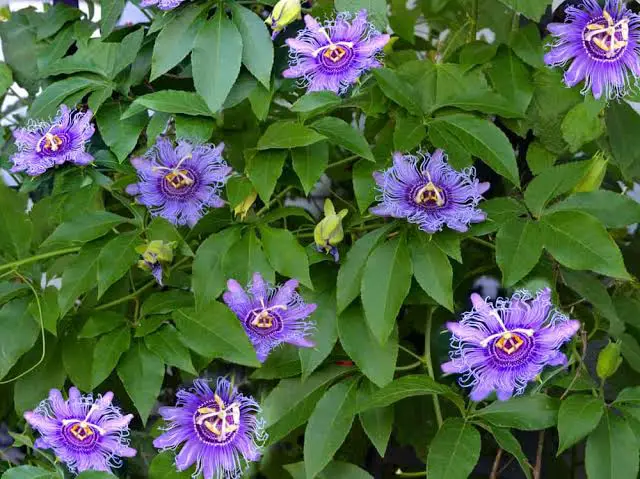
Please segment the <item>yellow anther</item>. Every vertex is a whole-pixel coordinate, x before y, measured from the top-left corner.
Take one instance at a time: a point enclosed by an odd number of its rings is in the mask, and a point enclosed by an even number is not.
[[[36,149],[39,153],[42,149],[39,144],[44,140],[43,148],[46,150],[53,151],[53,152],[57,151],[63,142],[61,138],[57,135],[52,134],[48,132],[44,136],[38,145]]]
[[[238,430],[240,418],[240,409],[238,404],[234,402],[227,407],[222,399],[219,395],[215,394],[214,397],[218,409],[207,407],[197,408],[198,415],[195,419],[196,424],[205,426],[205,428],[215,435],[223,440],[230,434]],[[231,422],[228,420],[231,415]]]
[[[255,327],[266,329],[273,327],[273,318],[268,311],[264,310],[258,314],[257,313],[251,323]]]
[[[324,52],[323,56],[329,59],[335,63],[339,62],[347,53],[347,50],[341,46],[336,44],[331,44]]]
[[[499,349],[510,355],[516,352],[524,343],[524,341],[520,335],[516,333],[510,332],[506,332],[496,341],[495,346]]]
[[[80,423],[75,423],[71,426],[69,430],[71,434],[79,440],[83,441],[95,433],[93,431],[85,422],[78,422]]]
[[[440,207],[444,205],[445,201],[444,197],[442,193],[442,189],[436,186],[433,182],[430,181],[416,193],[415,198],[416,203],[420,204],[427,203],[431,202],[436,204],[436,206]]]
[[[187,170],[179,169],[181,170],[173,170],[168,173],[165,177],[166,182],[176,189],[180,189],[187,186],[191,185],[194,181],[189,176]]]

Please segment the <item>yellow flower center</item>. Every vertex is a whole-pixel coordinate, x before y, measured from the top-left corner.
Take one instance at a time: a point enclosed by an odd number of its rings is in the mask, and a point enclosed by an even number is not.
[[[346,49],[340,45],[336,44],[330,44],[326,49],[323,55],[328,59],[335,63],[339,62],[347,53]]]
[[[264,310],[257,314],[254,318],[251,323],[255,327],[264,329],[273,328],[273,318],[268,311]]]
[[[627,46],[629,37],[629,21],[626,17],[616,23],[608,12],[604,9],[603,13],[606,23],[595,23],[587,25],[586,30],[583,37],[585,41],[590,42],[604,52],[607,58],[614,57],[619,51]]]
[[[93,430],[89,427],[87,423],[79,422],[74,424],[70,427],[69,431],[72,435],[80,441],[83,441],[89,437],[94,434]]]
[[[510,355],[514,353],[520,349],[524,344],[524,340],[519,334],[512,332],[506,332],[495,342],[495,347]]]
[[[46,133],[43,138],[38,145],[36,149],[39,153],[43,149],[54,152],[58,150],[61,145],[62,145],[63,141],[59,136],[50,133]],[[43,143],[42,147],[39,144]]]
[[[440,207],[444,205],[445,201],[444,197],[442,193],[442,189],[436,186],[433,182],[429,181],[428,183],[417,192],[414,199],[416,203],[421,204],[433,203],[437,206]]]
[[[171,186],[176,189],[181,189],[194,183],[193,179],[189,177],[187,170],[181,169],[177,169],[171,171],[164,177],[167,182]]]
[[[240,417],[240,408],[238,403],[233,403],[227,406],[219,395],[215,394],[214,399],[218,408],[202,407],[197,410],[198,415],[195,420],[197,425],[203,425],[208,430],[221,440],[225,440],[227,436],[237,431],[239,427]]]

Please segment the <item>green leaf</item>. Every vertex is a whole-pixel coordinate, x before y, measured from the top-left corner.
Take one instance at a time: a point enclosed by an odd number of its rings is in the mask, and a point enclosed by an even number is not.
[[[94,352],[97,341],[95,338],[87,339],[81,339],[73,337],[73,335],[69,335],[63,340],[62,347],[62,361],[66,372],[73,384],[77,386],[80,390],[88,392],[92,391],[92,372],[94,357]]]
[[[561,402],[558,417],[558,425],[559,443],[557,456],[580,441],[593,431],[598,425],[604,412],[604,404],[603,399],[585,395],[571,395]]]
[[[274,92],[273,89],[267,89],[259,83],[249,95],[248,99],[251,105],[252,110],[259,121],[262,122],[266,120],[268,116]]]
[[[91,389],[93,389],[105,380],[116,367],[122,354],[128,350],[130,345],[130,327],[124,327],[115,330],[100,337],[95,346],[93,353],[93,358],[91,372]]]
[[[87,102],[90,110],[95,114],[99,111],[100,107],[109,99],[110,99],[113,93],[113,89],[110,87],[100,87],[94,90],[89,96]]]
[[[262,200],[266,203],[269,201],[276,185],[277,181],[281,174],[287,155],[287,150],[262,151],[250,150],[246,152],[246,163],[245,167],[247,175],[253,184]]]
[[[260,150],[282,148],[294,148],[307,146],[316,143],[325,139],[325,136],[295,121],[279,121],[270,125],[259,140],[257,148]]]
[[[295,236],[289,231],[285,229],[276,229],[265,226],[261,226],[259,229],[264,250],[270,263],[275,270],[281,274],[287,277],[296,279],[309,288],[314,288],[309,275],[309,266],[308,257],[305,250],[298,242]]]
[[[196,303],[196,308],[200,309],[209,302],[213,301],[224,291],[226,284],[226,278],[223,271],[223,259],[233,244],[237,243],[240,239],[240,229],[236,228],[228,228],[211,235],[199,245],[192,267],[192,288]]]
[[[8,21],[0,22],[0,35],[3,45],[3,51],[6,63],[11,67],[19,83],[35,93],[38,89],[35,82],[39,75],[37,64],[37,59],[39,55],[39,44],[36,43],[36,30],[30,25],[29,18],[26,13],[27,9],[21,12],[12,12]]]
[[[611,325],[618,327],[618,333],[622,332],[624,328],[610,297],[608,292],[604,284],[592,275],[584,272],[562,269],[562,277],[569,288],[578,293],[579,297],[584,299],[591,303],[599,313],[609,320]]]
[[[640,373],[640,346],[634,337],[627,333],[625,333],[620,335],[618,339],[621,341],[621,352],[624,358],[627,362],[631,368]]]
[[[337,461],[331,461],[320,473],[315,476],[316,479],[372,479],[371,475],[357,466],[349,463]],[[294,479],[307,479],[304,462],[298,462],[300,463],[288,464],[283,466]]]
[[[594,111],[585,103],[579,103],[570,110],[565,117],[561,125],[562,134],[565,140],[568,144],[571,152],[575,152],[579,150],[581,146],[597,139],[605,132],[605,126],[603,118],[598,111]]]
[[[95,311],[86,322],[78,335],[78,338],[92,338],[110,332],[126,323],[126,319],[123,314],[110,311]]]
[[[419,145],[426,136],[426,130],[422,120],[418,117],[403,114],[399,112],[397,113],[395,127],[393,135],[394,148],[399,151],[410,151]]]
[[[101,251],[98,260],[97,268],[98,288],[98,299],[102,296],[110,286],[126,274],[139,258],[139,254],[136,250],[136,247],[140,242],[137,231],[120,234],[109,241]]]
[[[625,102],[616,102],[611,104],[606,113],[606,124],[614,162],[621,170],[626,177],[630,179],[640,175],[640,137],[636,133],[640,127],[640,116],[630,105]]]
[[[41,468],[28,465],[21,466],[9,468],[2,476],[2,479],[55,479],[59,476],[55,473]]]
[[[147,143],[147,147],[151,148],[156,142],[157,137],[164,133],[166,131],[168,123],[171,118],[171,115],[163,112],[155,111],[151,117],[148,124],[146,129]]]
[[[108,37],[115,27],[117,22],[121,15],[125,5],[125,0],[100,0],[101,10],[100,31],[102,39]],[[77,12],[78,16],[80,12]]]
[[[343,120],[335,117],[327,116],[316,121],[310,126],[322,135],[328,138],[331,142],[341,146],[361,157],[369,160],[375,162],[373,154],[366,140],[361,132],[355,129]]]
[[[398,352],[398,343],[397,328],[395,328],[384,345],[380,345],[367,325],[362,309],[359,305],[353,305],[342,313],[338,319],[338,329],[340,341],[345,351],[356,364],[362,373],[374,383],[380,387],[384,387],[393,380]]]
[[[525,116],[528,107],[533,97],[533,86],[531,82],[529,70],[526,67],[511,50],[504,48],[500,52],[491,62],[491,66],[487,73],[495,90],[501,93],[506,99],[517,111],[521,116]]]
[[[465,479],[471,474],[479,458],[481,445],[480,435],[474,426],[459,418],[450,418],[445,421],[432,441],[430,445],[427,460],[427,474],[430,479]]]
[[[514,185],[519,186],[519,174],[513,149],[507,137],[492,122],[465,114],[452,114],[437,117],[429,122],[429,129],[435,129],[441,137],[465,150],[470,154],[479,158],[500,175],[511,181]],[[436,147],[447,147],[443,144],[437,144]]]
[[[117,367],[117,373],[139,414],[144,426],[161,390],[165,370],[163,361],[156,355],[147,349],[143,342],[138,339],[133,345],[131,349],[125,353]]]
[[[138,114],[142,111],[149,109],[160,112],[190,115],[213,116],[207,105],[200,95],[194,92],[170,90],[161,91],[138,97],[136,99],[123,114],[121,118],[126,119]]]
[[[424,234],[421,232],[410,236],[409,243],[413,273],[418,283],[425,292],[440,304],[445,307],[450,311],[453,311],[453,290],[452,286],[453,272],[448,258],[446,254]]]
[[[356,162],[353,168],[352,178],[354,194],[355,194],[359,210],[364,213],[369,206],[375,201],[376,193],[376,185],[373,176],[373,172],[381,169],[379,165],[363,159]]]
[[[241,283],[245,284],[251,281],[252,277],[255,272],[261,273],[265,281],[273,283],[275,279],[275,274],[273,269],[270,265],[254,230],[250,230],[244,235],[241,240],[234,243],[229,249],[223,260],[223,269],[226,278],[233,278]]]
[[[341,104],[342,101],[340,97],[331,91],[316,91],[307,93],[298,99],[291,107],[291,111],[299,113],[317,114],[321,112],[326,112]]]
[[[515,397],[507,401],[497,401],[482,409],[476,411],[473,415],[483,419],[496,426],[526,430],[532,430],[545,429],[554,426],[557,420],[557,415],[560,401],[542,394],[535,394],[537,395]]]
[[[515,10],[517,12],[522,14],[528,18],[537,22],[542,16],[551,2],[547,0],[538,0],[534,1],[526,0],[500,0],[501,2]]]
[[[593,216],[599,220],[608,228],[622,228],[632,224],[640,222],[640,204],[627,195],[621,194],[606,190],[596,190],[588,192],[580,192],[570,196],[564,200],[551,206],[547,211],[580,210]]]
[[[179,308],[184,308],[193,307],[193,297],[191,293],[187,291],[175,289],[152,294],[147,297],[140,308],[140,316],[143,317],[153,315],[170,313]]]
[[[80,473],[77,477],[79,479],[114,479],[116,476],[108,472],[98,471],[92,470],[88,470]]]
[[[13,79],[13,74],[10,68],[4,62],[0,62],[0,95],[4,95],[8,91],[9,87],[13,84],[14,80]]]
[[[299,376],[301,372],[301,365],[297,347],[290,344],[285,344],[273,350],[269,355],[266,361],[251,375],[251,379],[278,379],[290,377]]]
[[[341,366],[331,366],[315,372],[303,381],[299,378],[294,378],[281,380],[262,402],[263,415],[267,427],[271,427],[280,421],[287,419],[287,415],[311,397],[318,391],[322,392],[333,382],[342,376],[347,374],[353,372],[353,368]],[[294,425],[290,430],[298,426]]]
[[[335,0],[335,7],[338,12],[346,11],[355,14],[359,13],[362,9],[367,9],[368,19],[379,31],[386,31],[387,23],[387,6],[385,1],[381,0]]]
[[[360,412],[359,417],[360,422],[365,432],[377,451],[380,457],[384,457],[393,427],[394,412],[392,407],[372,409]],[[370,381],[364,381],[360,386],[358,392],[358,404],[364,404],[368,402],[370,395],[380,389]]]
[[[510,45],[514,52],[526,63],[535,68],[544,68],[544,63],[543,59],[544,55],[544,50],[538,27],[534,23],[530,23],[525,26],[517,30],[512,36]]]
[[[531,472],[532,468],[528,461],[527,457],[524,453],[520,444],[510,431],[509,429],[487,426],[494,437],[499,447],[515,457],[527,479],[531,479]]]
[[[209,141],[213,133],[215,126],[215,122],[213,118],[176,115],[175,118],[176,138],[188,139],[195,143],[205,143]]]
[[[545,149],[541,143],[535,141],[529,145],[526,156],[526,160],[533,174],[538,175],[548,168],[552,167],[557,160],[557,156],[551,152]]]
[[[177,471],[175,464],[175,453],[172,451],[166,451],[160,453],[154,457],[150,464],[148,473],[149,475],[149,479],[191,479],[191,471]]]
[[[624,279],[629,277],[624,264],[622,256],[618,247],[601,223],[593,217],[580,211],[559,211],[541,217],[540,222],[544,236],[545,248],[563,265],[575,270],[589,270],[613,277]]]
[[[217,112],[222,106],[239,74],[243,47],[242,38],[236,27],[227,17],[223,9],[217,9],[215,16],[201,28],[196,38],[191,57],[195,89],[201,95],[212,112]]]
[[[55,115],[60,105],[66,97],[72,94],[93,86],[97,87],[105,83],[83,77],[76,76],[53,83],[46,87],[38,97],[34,101],[29,110],[29,117],[36,118],[47,119]]]
[[[367,401],[359,406],[360,412],[375,408],[379,408],[388,406],[408,397],[438,394],[444,395],[453,401],[458,405],[464,407],[462,400],[447,387],[438,383],[427,375],[407,375],[393,381],[384,387],[371,394]]]
[[[381,90],[386,96],[399,105],[405,108],[408,112],[418,116],[422,116],[422,112],[415,100],[419,97],[415,91],[415,88],[409,83],[405,81],[395,72],[386,68],[373,69],[373,73]]]
[[[22,355],[32,348],[38,337],[40,329],[35,320],[28,310],[28,299],[16,299],[9,302],[0,308],[0,326],[4,332],[0,337],[0,378],[3,378],[11,369]]]
[[[328,291],[305,293],[305,299],[310,303],[315,303],[317,308],[313,315],[313,319],[316,324],[316,328],[313,334],[314,348],[299,348],[299,355],[301,363],[302,375],[302,380],[306,380],[313,371],[323,362],[333,349],[336,343],[338,337],[336,303],[336,297],[335,290],[332,289]]]
[[[64,4],[55,4],[46,9],[47,10],[36,19],[39,20],[37,27],[37,39],[40,40],[50,37],[58,32],[65,24],[81,17],[81,13],[78,8],[73,8],[63,3]],[[107,36],[109,32],[102,33],[103,38]],[[103,14],[108,13],[103,10]]]
[[[148,122],[148,116],[145,112],[134,115],[125,119],[121,118],[126,108],[125,103],[107,103],[101,107],[96,119],[102,138],[116,156],[119,162],[123,162],[134,149],[138,141],[140,134]]]
[[[66,373],[63,367],[61,367],[61,351],[58,345],[53,341],[47,338],[46,350],[46,354],[42,363],[26,375],[18,379],[14,384],[14,404],[17,413],[21,415],[27,410],[34,409],[48,394],[50,389],[54,388],[59,389],[63,387],[66,377]],[[36,353],[40,356],[40,350]]]
[[[0,204],[3,206],[0,209],[0,258],[8,259],[18,259],[27,255],[31,241],[33,228],[31,221],[26,213],[27,203],[28,196],[20,194],[2,184],[0,187]]]
[[[177,367],[191,374],[197,375],[197,371],[194,369],[189,351],[182,343],[177,330],[170,325],[165,325],[157,331],[144,337],[144,341],[148,349],[156,353],[166,364]]]
[[[412,268],[410,255],[403,235],[390,240],[376,247],[369,257],[363,272],[361,287],[361,295],[367,322],[378,342],[384,344],[394,328],[397,316],[404,300],[408,293],[411,285]]]
[[[221,358],[227,361],[252,367],[260,367],[253,348],[238,318],[225,306],[217,302],[210,302],[202,309],[198,311],[191,309],[179,309],[173,312],[173,316],[176,326],[185,345],[207,359]]]
[[[89,244],[82,248],[71,264],[66,267],[62,276],[62,286],[58,296],[58,304],[60,308],[61,318],[65,315],[73,305],[76,299],[83,294],[95,287],[97,283],[97,261],[102,244]]]
[[[327,142],[323,141],[304,147],[296,148],[291,151],[292,161],[294,170],[301,182],[307,196],[313,188],[327,167],[329,159],[329,148]]]
[[[350,429],[354,419],[357,388],[358,381],[350,378],[331,387],[318,403],[310,418],[305,432],[304,445],[304,459],[307,479],[312,479],[325,468],[344,441]]]
[[[537,223],[529,220],[515,218],[502,225],[496,236],[496,261],[502,273],[503,283],[507,286],[511,286],[526,276],[537,264],[543,250],[543,236]]]
[[[155,41],[152,54],[150,80],[152,81],[165,73],[181,62],[192,50],[198,32],[205,23],[204,15],[201,15],[207,6],[203,4],[190,4],[181,9],[180,14],[174,17],[162,28]]]
[[[242,39],[242,63],[268,90],[270,86],[271,72],[274,56],[274,52],[273,43],[264,21],[255,13],[248,9],[236,3],[230,4],[232,15],[232,19],[240,34]]]
[[[606,410],[597,428],[588,436],[585,454],[585,466],[588,477],[596,479],[634,479],[638,476],[639,461],[637,441],[633,431],[625,419],[616,415],[612,412]]]
[[[63,245],[80,245],[88,242],[105,235],[109,232],[116,226],[128,221],[128,219],[119,215],[105,211],[95,211],[86,213],[60,225],[54,231],[43,243],[41,248],[54,246],[59,247]]]

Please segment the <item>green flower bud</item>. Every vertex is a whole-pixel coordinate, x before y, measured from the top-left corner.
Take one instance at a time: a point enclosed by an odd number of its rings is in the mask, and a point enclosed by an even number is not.
[[[276,37],[278,33],[284,29],[288,25],[294,21],[301,18],[301,4],[300,0],[280,0],[275,5],[270,16],[264,22],[270,26],[271,26],[273,32],[272,39]]]
[[[142,262],[147,263],[147,266],[158,262],[169,263],[173,262],[173,251],[176,246],[176,242],[166,242],[159,240],[153,240],[144,245],[138,246],[135,250],[142,255]]]
[[[597,375],[601,379],[606,379],[612,376],[616,371],[622,362],[621,351],[621,345],[617,342],[611,342],[599,352],[596,368]]]
[[[606,172],[608,161],[603,152],[598,151],[594,156],[590,162],[589,168],[574,188],[572,193],[583,192],[588,192],[597,190],[600,186],[604,178]]]
[[[342,225],[342,221],[349,211],[345,209],[336,214],[335,208],[330,199],[326,198],[324,206],[324,212],[325,216],[317,225],[314,231],[314,239],[318,248],[322,249],[326,252],[330,252],[332,248],[341,242],[344,237],[344,233]]]
[[[256,200],[257,196],[257,191],[253,188],[251,192],[242,202],[235,206],[234,210],[234,214],[240,217],[241,221],[245,219],[250,209]]]

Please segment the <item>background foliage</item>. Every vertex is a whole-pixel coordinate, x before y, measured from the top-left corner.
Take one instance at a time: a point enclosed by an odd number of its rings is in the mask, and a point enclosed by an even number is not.
[[[9,131],[26,120],[14,111],[27,104],[29,118],[50,118],[61,103],[86,105],[96,113],[97,132],[89,146],[96,165],[84,168],[67,167],[37,178],[15,177],[15,187],[0,186],[0,378],[0,414],[15,443],[3,451],[3,479],[61,477],[62,469],[36,451],[21,414],[44,398],[48,390],[74,384],[85,392],[114,390],[123,409],[137,413],[131,439],[140,452],[117,473],[122,477],[177,478],[170,453],[157,454],[150,445],[158,426],[157,404],[173,402],[176,388],[197,376],[231,374],[262,403],[270,437],[264,459],[248,473],[270,478],[360,478],[428,475],[430,479],[477,477],[575,477],[583,468],[590,479],[637,478],[640,437],[640,296],[636,277],[640,269],[640,239],[633,224],[640,222],[640,207],[626,192],[640,174],[640,116],[630,103],[597,101],[561,84],[562,73],[543,67],[545,23],[563,16],[545,0],[390,0],[321,0],[305,6],[317,17],[366,7],[379,28],[395,31],[383,68],[368,75],[344,99],[327,92],[307,94],[280,76],[289,55],[282,42],[302,24],[295,23],[272,44],[263,20],[271,1],[187,2],[172,12],[147,11],[148,23],[117,27],[124,0],[103,0],[100,24],[66,5],[49,6],[43,14],[27,8],[13,13],[0,27],[6,63],[0,65],[0,90],[10,97],[13,79],[29,93],[5,109],[1,161],[5,168],[15,148]],[[480,277],[498,278],[503,296],[518,288],[552,287],[555,303],[583,323],[583,331],[568,347],[569,369],[548,369],[524,396],[505,402],[472,404],[451,377],[440,377],[439,364],[447,359],[448,335],[441,333],[443,323],[470,308],[468,297]],[[429,237],[412,226],[372,216],[366,210],[376,200],[372,172],[389,166],[392,151],[408,150],[444,148],[455,168],[475,165],[481,180],[492,182],[482,206],[489,218],[463,235],[447,230]],[[136,178],[128,159],[145,151],[160,133],[226,144],[225,157],[238,174],[226,186],[227,207],[211,212],[193,229],[176,229],[164,220],[153,219],[122,190]],[[318,304],[315,350],[278,349],[261,368],[235,316],[218,299],[230,277],[245,283],[256,270],[270,280],[298,277],[305,298]],[[313,250],[313,231],[324,196],[348,211],[340,263]],[[155,239],[179,242],[164,288],[136,266],[139,244]],[[606,384],[597,384],[593,359],[609,338],[620,343],[624,362]],[[244,219],[231,213],[254,190],[259,197]],[[101,479],[105,473],[83,473],[81,479]]]

